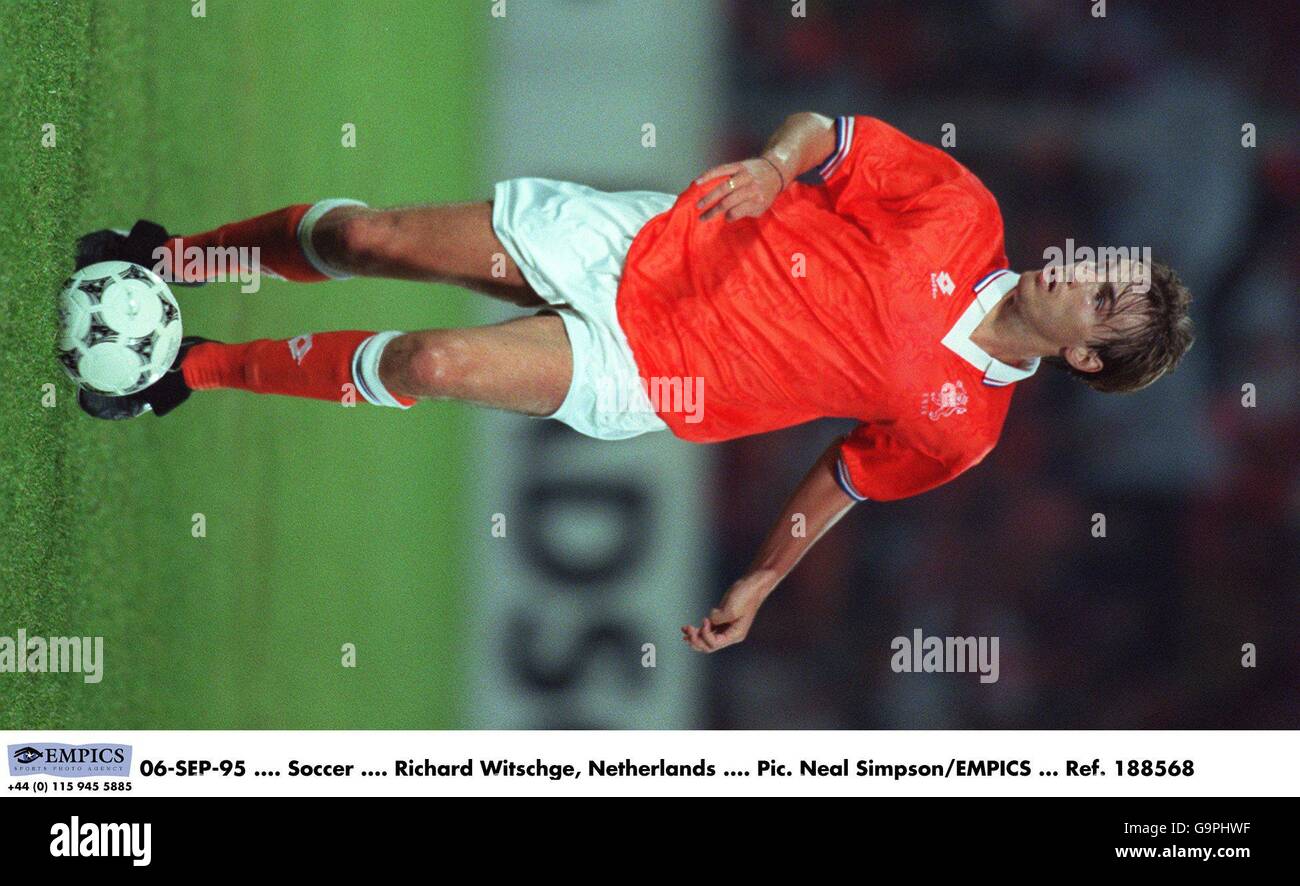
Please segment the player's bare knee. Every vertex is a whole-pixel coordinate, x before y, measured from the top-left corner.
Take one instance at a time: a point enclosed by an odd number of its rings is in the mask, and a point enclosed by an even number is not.
[[[469,366],[469,345],[466,339],[455,330],[441,330],[425,334],[410,360],[409,369],[413,383],[430,392],[429,396],[454,396],[460,391]]]
[[[468,343],[453,330],[434,330],[407,334],[394,339],[385,349],[380,366],[381,377],[390,389],[411,396],[434,398],[454,396],[459,387],[468,365]]]

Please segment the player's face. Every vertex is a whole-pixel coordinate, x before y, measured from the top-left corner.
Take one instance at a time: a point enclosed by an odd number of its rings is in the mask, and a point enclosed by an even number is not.
[[[1142,294],[1151,279],[1144,265],[1124,258],[1102,269],[1091,261],[1061,266],[1050,264],[1039,270],[1022,274],[1016,292],[1021,314],[1034,330],[1061,349],[1074,352],[1073,357],[1081,360],[1090,349],[1088,343],[1123,335],[1141,322]]]

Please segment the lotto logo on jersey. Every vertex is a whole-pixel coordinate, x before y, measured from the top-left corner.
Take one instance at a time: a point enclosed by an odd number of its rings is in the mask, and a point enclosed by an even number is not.
[[[944,383],[937,392],[930,392],[922,395],[921,413],[934,421],[947,416],[965,413],[969,398],[962,381]]]
[[[931,274],[931,284],[932,298],[937,298],[940,292],[946,296],[951,296],[955,290],[955,283],[946,271]]]

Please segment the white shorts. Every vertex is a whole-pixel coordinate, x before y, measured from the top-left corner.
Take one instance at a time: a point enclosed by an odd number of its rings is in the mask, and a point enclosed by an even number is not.
[[[670,208],[677,201],[674,195],[648,191],[604,192],[579,184],[540,178],[518,178],[495,184],[493,229],[533,290],[562,318],[572,350],[573,364],[572,383],[560,408],[550,416],[587,436],[612,441],[666,428],[647,396],[625,335],[618,322],[615,304],[624,261],[634,236],[648,220]]]

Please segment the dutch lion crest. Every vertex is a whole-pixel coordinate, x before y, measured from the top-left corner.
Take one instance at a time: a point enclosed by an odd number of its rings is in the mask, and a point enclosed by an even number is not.
[[[962,381],[944,383],[938,391],[922,394],[921,412],[934,421],[953,414],[962,414],[966,412],[966,405],[970,397],[966,392]]]

